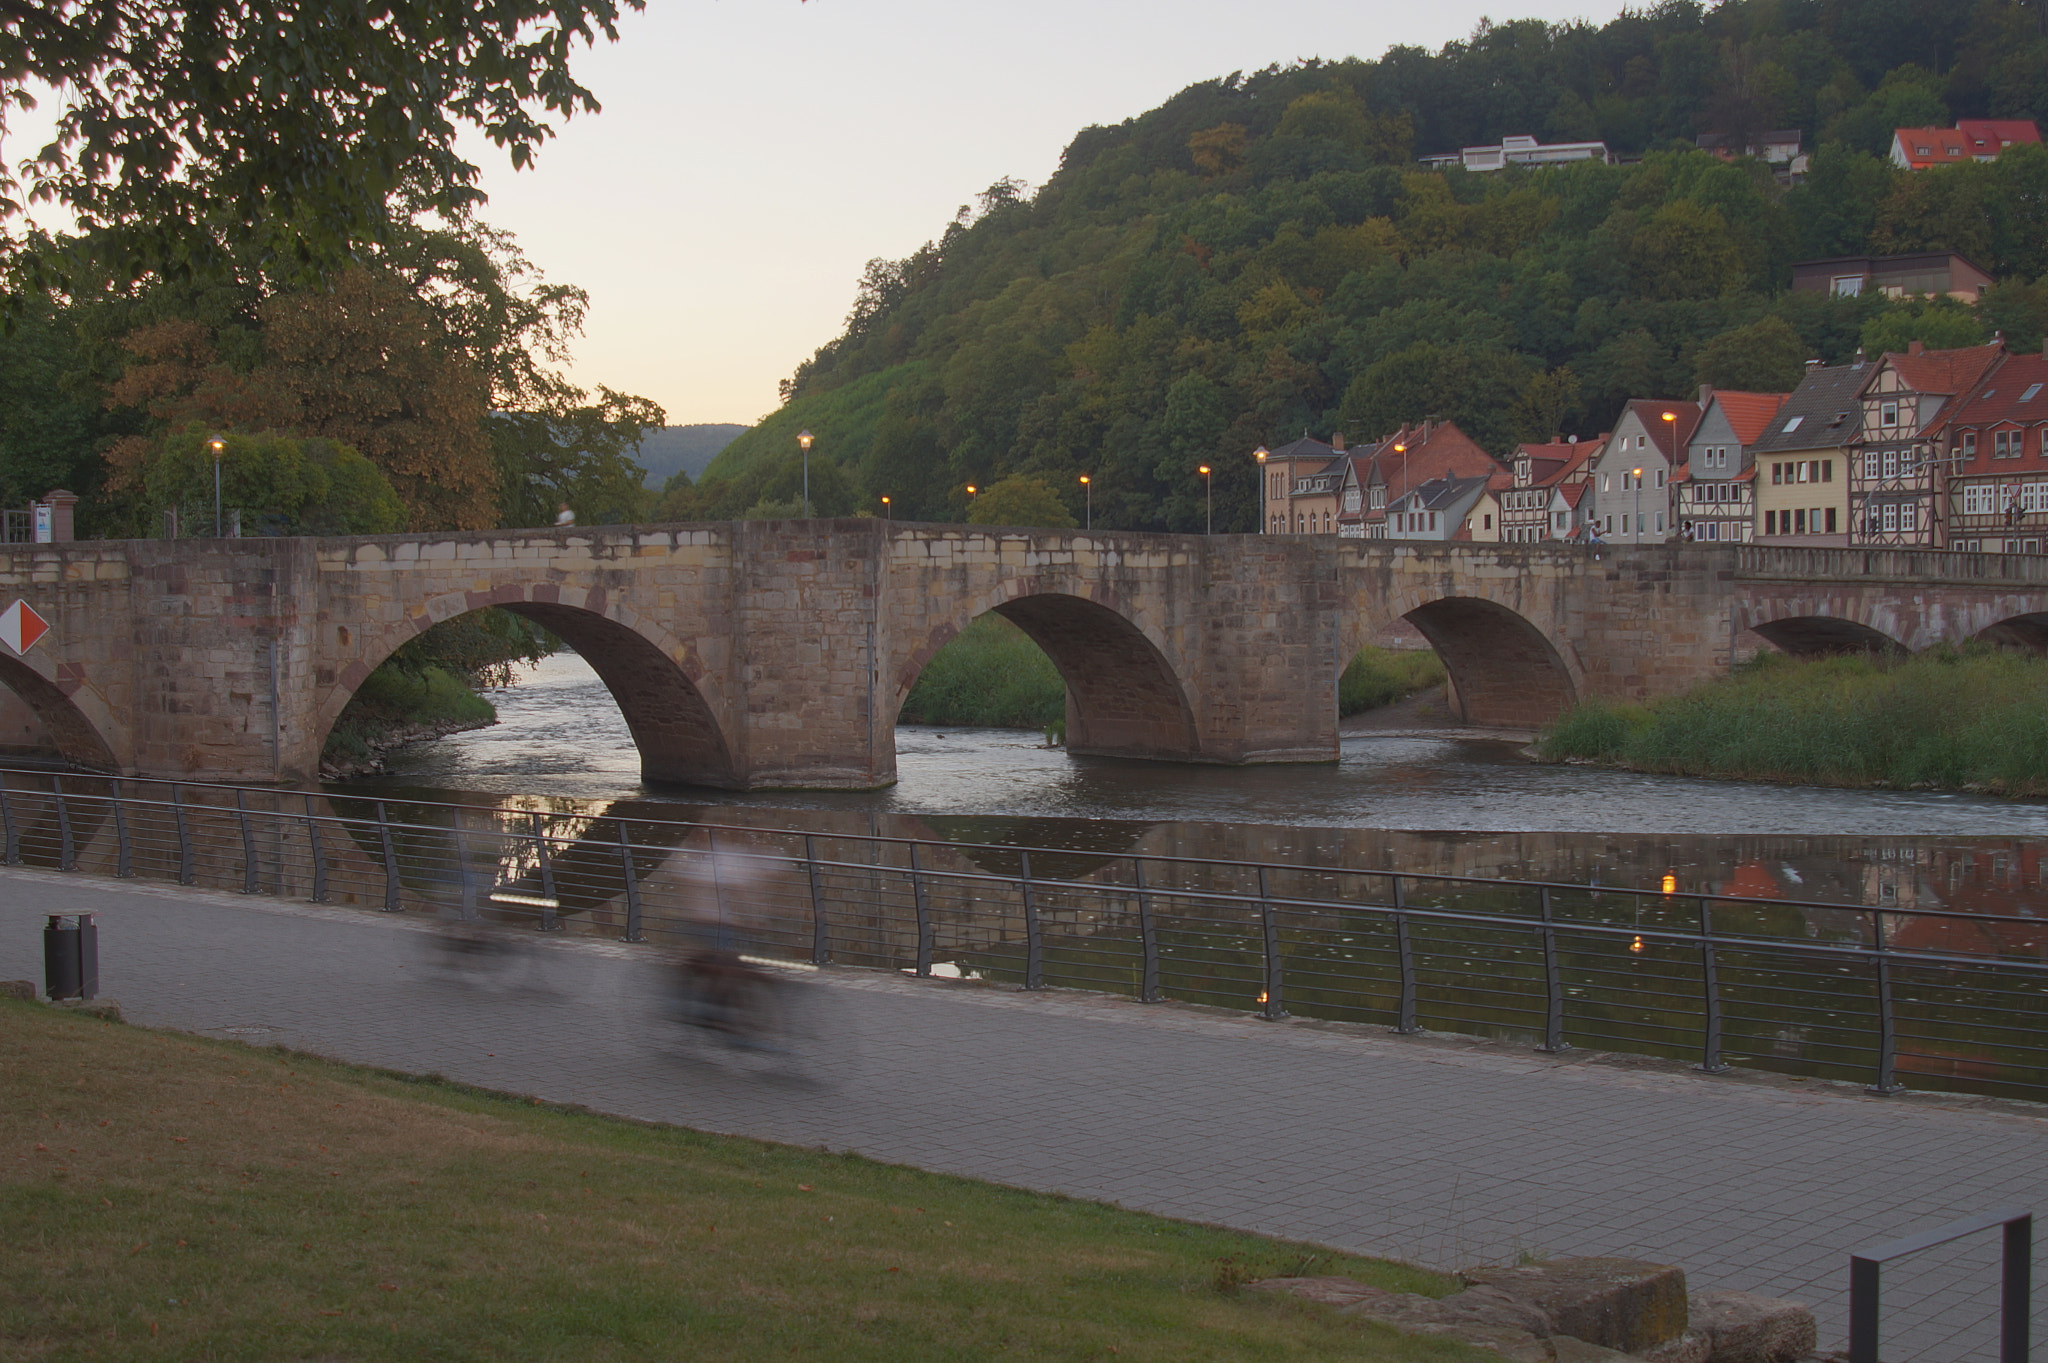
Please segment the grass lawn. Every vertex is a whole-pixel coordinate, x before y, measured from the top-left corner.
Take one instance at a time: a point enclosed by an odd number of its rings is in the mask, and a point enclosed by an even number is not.
[[[0,1359],[120,1359],[864,1359],[1479,1360],[1496,1356],[1339,1320],[1311,1307],[1228,1290],[1238,1280],[1289,1272],[1349,1274],[1394,1289],[1440,1295],[1456,1285],[1416,1269],[841,1156],[638,1124],[240,1045],[131,1028],[34,1003],[0,1002]]]

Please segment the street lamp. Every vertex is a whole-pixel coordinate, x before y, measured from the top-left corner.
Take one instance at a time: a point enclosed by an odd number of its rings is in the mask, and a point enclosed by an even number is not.
[[[1661,414],[1661,419],[1675,432],[1676,413],[1672,411],[1666,411]],[[1672,449],[1667,456],[1667,462],[1675,470],[1679,461],[1674,439]],[[1664,499],[1664,504],[1667,512],[1670,508],[1670,493],[1666,492]]]
[[[222,485],[221,465],[226,443],[222,437],[216,435],[211,437],[207,443],[213,459],[214,467],[214,484],[216,511],[216,539],[223,536]]]
[[[1084,490],[1085,505],[1084,516],[1084,530],[1092,529],[1092,484],[1091,477],[1086,474],[1081,474],[1078,479]]]
[[[1213,493],[1212,470],[1210,466],[1203,464],[1197,469],[1205,484],[1206,524],[1205,533],[1213,535]]]
[[[1262,533],[1271,533],[1272,528],[1269,501],[1269,490],[1265,466],[1269,456],[1269,450],[1262,445],[1252,453],[1259,467],[1261,518]]]
[[[886,495],[880,496],[880,502],[885,514],[885,521],[892,520],[891,503],[891,498]]]
[[[1633,542],[1638,544],[1642,543],[1643,524],[1641,491],[1644,471],[1640,466],[1632,470],[1632,477],[1634,481],[1635,501],[1635,521]]]
[[[811,515],[811,505],[808,490],[808,458],[814,436],[807,428],[799,432],[797,439],[803,453],[803,504],[804,516],[807,520]]]

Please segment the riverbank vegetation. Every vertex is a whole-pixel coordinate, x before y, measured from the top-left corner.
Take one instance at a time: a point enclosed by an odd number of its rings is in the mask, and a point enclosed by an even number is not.
[[[1644,706],[1583,703],[1545,730],[1537,750],[1547,760],[1591,760],[1652,772],[1853,787],[1978,789],[2020,796],[2048,796],[2048,658],[1973,646],[1908,656],[1844,655],[1814,661],[1764,654],[1726,679]]]
[[[1420,1269],[861,1159],[613,1118],[226,1042],[128,1028],[42,1005],[0,999],[0,1019],[15,1042],[0,1059],[0,1132],[21,1157],[0,1173],[0,1214],[13,1232],[0,1250],[0,1335],[19,1358],[215,1357],[481,1360],[506,1353],[570,1361],[628,1357],[906,1359],[967,1358],[1289,1360],[1352,1358],[1398,1363],[1483,1357],[1466,1349],[1231,1290],[1241,1280],[1284,1274],[1344,1274],[1393,1290],[1442,1296],[1455,1282]]]
[[[380,771],[383,752],[404,744],[486,726],[496,722],[496,708],[474,690],[467,679],[440,666],[430,664],[416,671],[384,666],[371,673],[343,711],[327,737],[321,757],[322,774],[333,779]]]
[[[898,723],[946,726],[1052,729],[1065,723],[1065,683],[1051,660],[1019,627],[992,611],[977,618],[931,658],[898,715]]]
[[[1445,684],[1447,673],[1438,655],[1432,650],[1392,650],[1367,646],[1354,656],[1340,677],[1338,692],[1339,716],[1348,716],[1388,705],[1424,690]]]

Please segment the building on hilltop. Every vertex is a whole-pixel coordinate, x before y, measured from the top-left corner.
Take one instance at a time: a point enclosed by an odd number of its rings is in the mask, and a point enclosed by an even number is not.
[[[1548,144],[1539,143],[1532,135],[1505,136],[1502,143],[1464,147],[1457,153],[1421,157],[1421,164],[1432,169],[1458,167],[1475,172],[1493,172],[1510,165],[1540,166],[1591,160],[1613,165],[1615,159],[1604,142],[1597,141]]]
[[[1851,296],[1874,290],[1894,299],[1910,295],[1947,296],[1973,304],[1993,281],[1988,273],[1952,251],[1881,256],[1828,258],[1794,263],[1791,288],[1796,292],[1822,292],[1837,296]]]
[[[1937,548],[1945,541],[1939,499],[1946,480],[1936,456],[1934,435],[1957,400],[1973,391],[2005,352],[2001,343],[1931,352],[1916,340],[1905,353],[1887,353],[1877,362],[1862,389],[1862,428],[1859,440],[1850,447],[1848,467],[1849,543]]]
[[[1960,119],[1954,128],[1896,128],[1890,154],[1897,167],[1913,170],[1972,161],[1992,161],[2012,145],[2041,143],[2038,126],[2030,119]]]
[[[1683,476],[1678,483],[1676,515],[1681,536],[1700,543],[1748,542],[1753,536],[1755,521],[1754,472],[1751,449],[1790,394],[1758,394],[1700,386],[1700,420],[1687,443]]]
[[[1946,407],[1932,434],[1944,476],[1945,537],[1937,542],[1952,550],[2039,554],[2048,543],[2048,344],[2039,352],[2001,355],[1969,393]]]

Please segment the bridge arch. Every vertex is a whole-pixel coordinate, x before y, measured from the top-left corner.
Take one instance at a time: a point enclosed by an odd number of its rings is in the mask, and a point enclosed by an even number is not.
[[[1168,644],[1138,622],[1114,593],[1099,587],[1077,590],[1030,580],[1013,580],[968,602],[930,629],[895,669],[887,715],[892,732],[895,718],[929,660],[973,620],[992,610],[1019,627],[1052,661],[1067,685],[1067,748],[1078,753],[1190,761],[1203,759],[1192,705]]]
[[[1751,621],[1748,629],[1782,652],[1798,657],[1819,657],[1848,653],[1904,654],[1910,651],[1900,640],[1872,625],[1848,616],[1828,613],[1785,614],[1767,621]]]
[[[2048,653],[2048,612],[2026,612],[2005,617],[1981,629],[1973,636],[1974,640],[1998,647],[2038,653]]]
[[[1492,727],[1533,729],[1548,723],[1575,705],[1580,689],[1569,662],[1543,630],[1516,609],[1484,597],[1452,595],[1401,603],[1400,616],[1422,634],[1444,663],[1467,723]],[[1337,667],[1346,666],[1362,641],[1354,639]]]
[[[69,691],[37,663],[0,653],[0,682],[33,711],[63,758],[68,762],[84,767],[112,771],[121,771],[121,764],[105,735],[122,732],[97,693],[83,686]]]
[[[579,591],[543,584],[439,595],[395,624],[373,634],[353,634],[347,626],[323,625],[333,665],[320,668],[322,692],[310,734],[312,766],[340,714],[367,677],[401,645],[444,620],[493,606],[532,620],[556,634],[590,664],[618,704],[640,753],[644,779],[655,782],[732,788],[742,784],[721,717],[722,696],[693,653],[657,623],[608,598],[602,589]]]

